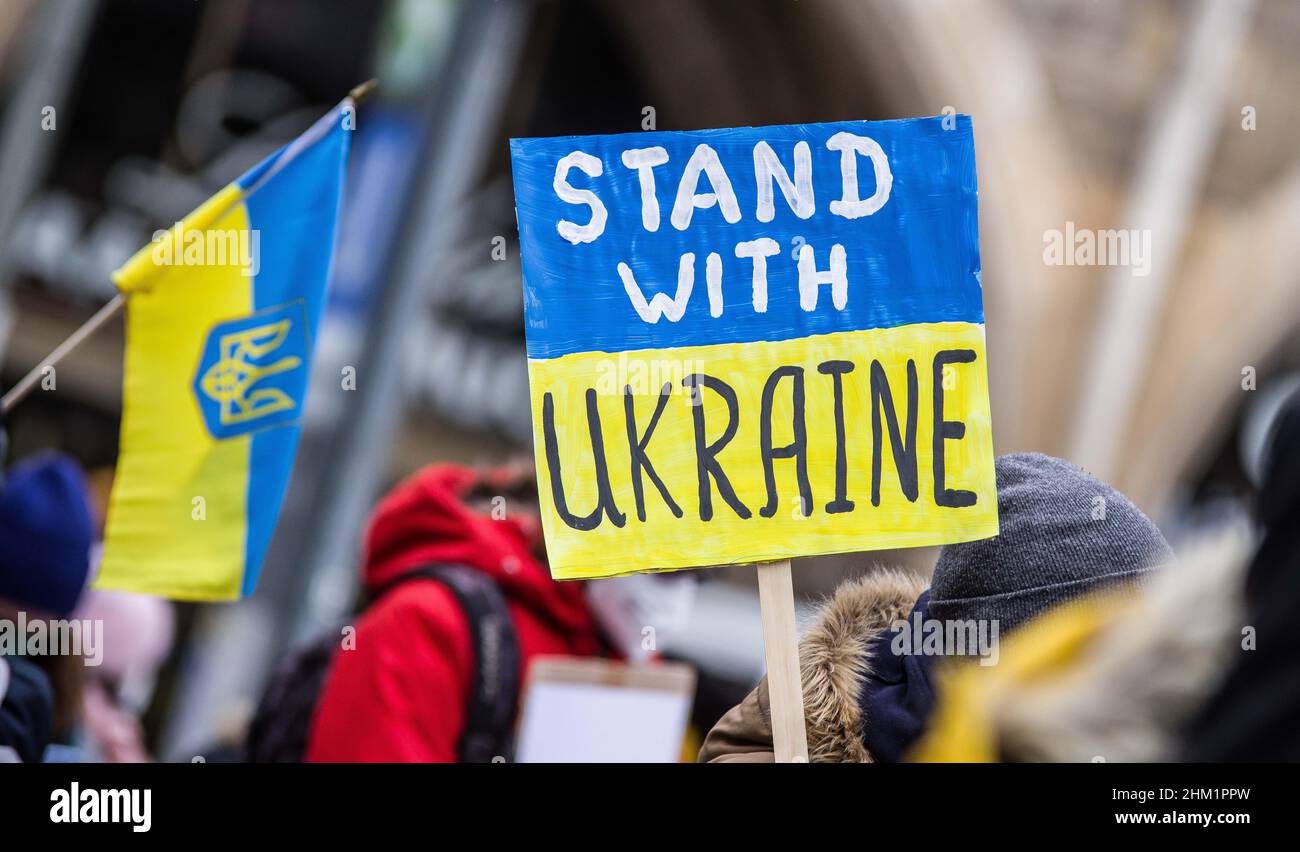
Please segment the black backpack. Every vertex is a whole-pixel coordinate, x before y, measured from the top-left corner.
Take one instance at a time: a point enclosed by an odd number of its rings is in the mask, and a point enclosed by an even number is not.
[[[513,749],[511,729],[518,699],[520,660],[517,639],[503,596],[493,580],[480,572],[457,564],[421,567],[404,574],[372,594],[369,604],[397,586],[414,579],[431,578],[442,582],[452,593],[467,616],[475,655],[473,688],[468,702],[465,728],[460,739],[458,759],[463,762],[483,763],[510,759]],[[243,751],[247,762],[301,762],[305,754],[313,716],[335,653],[339,651],[341,629],[323,635],[289,656],[274,675],[252,719]]]

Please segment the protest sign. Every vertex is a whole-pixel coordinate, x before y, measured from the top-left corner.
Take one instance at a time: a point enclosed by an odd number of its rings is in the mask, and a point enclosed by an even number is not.
[[[965,115],[940,118],[511,140],[521,255],[533,426],[544,532],[553,577],[568,580],[731,563],[757,563],[776,760],[807,760],[789,559],[796,556],[942,544],[998,534],[977,229],[977,191],[971,122]]]
[[[985,357],[973,137],[968,116],[943,118],[512,140],[537,465],[550,570],[560,579],[952,542],[995,535],[997,522]]]

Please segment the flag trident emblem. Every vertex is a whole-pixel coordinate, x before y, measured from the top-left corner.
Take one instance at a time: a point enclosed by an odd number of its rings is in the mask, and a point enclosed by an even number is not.
[[[291,324],[289,320],[282,321],[222,336],[219,345],[221,359],[207,370],[200,383],[203,392],[220,404],[220,419],[223,424],[241,423],[293,407],[295,401],[278,388],[253,389],[255,385],[270,376],[297,368],[302,362],[298,356],[286,356],[265,366],[257,366],[255,361],[278,349],[287,337]]]
[[[194,385],[209,431],[216,437],[229,437],[296,417],[305,383],[305,335],[301,327],[301,312],[296,304],[218,325],[210,333]]]

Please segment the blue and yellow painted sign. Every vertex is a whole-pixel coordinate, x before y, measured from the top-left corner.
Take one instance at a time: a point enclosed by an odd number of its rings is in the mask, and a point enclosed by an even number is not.
[[[965,115],[942,118],[512,140],[535,443],[548,553],[554,577],[568,579],[842,552],[939,544],[992,536],[998,532],[977,231],[977,189],[971,122]]]

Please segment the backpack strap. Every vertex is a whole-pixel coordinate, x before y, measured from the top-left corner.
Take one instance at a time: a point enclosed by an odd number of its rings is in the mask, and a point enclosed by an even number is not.
[[[518,700],[521,658],[516,633],[503,596],[495,581],[481,572],[461,565],[434,565],[418,568],[405,573],[381,589],[372,597],[372,601],[395,586],[417,578],[435,579],[443,583],[456,599],[467,619],[475,656],[474,672],[470,696],[466,710],[466,721],[459,745],[459,761],[469,763],[486,763],[498,758],[511,759],[513,752],[512,728]]]
[[[335,656],[339,649],[342,625],[331,631],[325,631],[308,644],[294,650],[281,663],[266,688],[256,711],[250,722],[244,744],[243,758],[245,762],[270,763],[300,763],[304,761],[309,742],[313,718]]]

